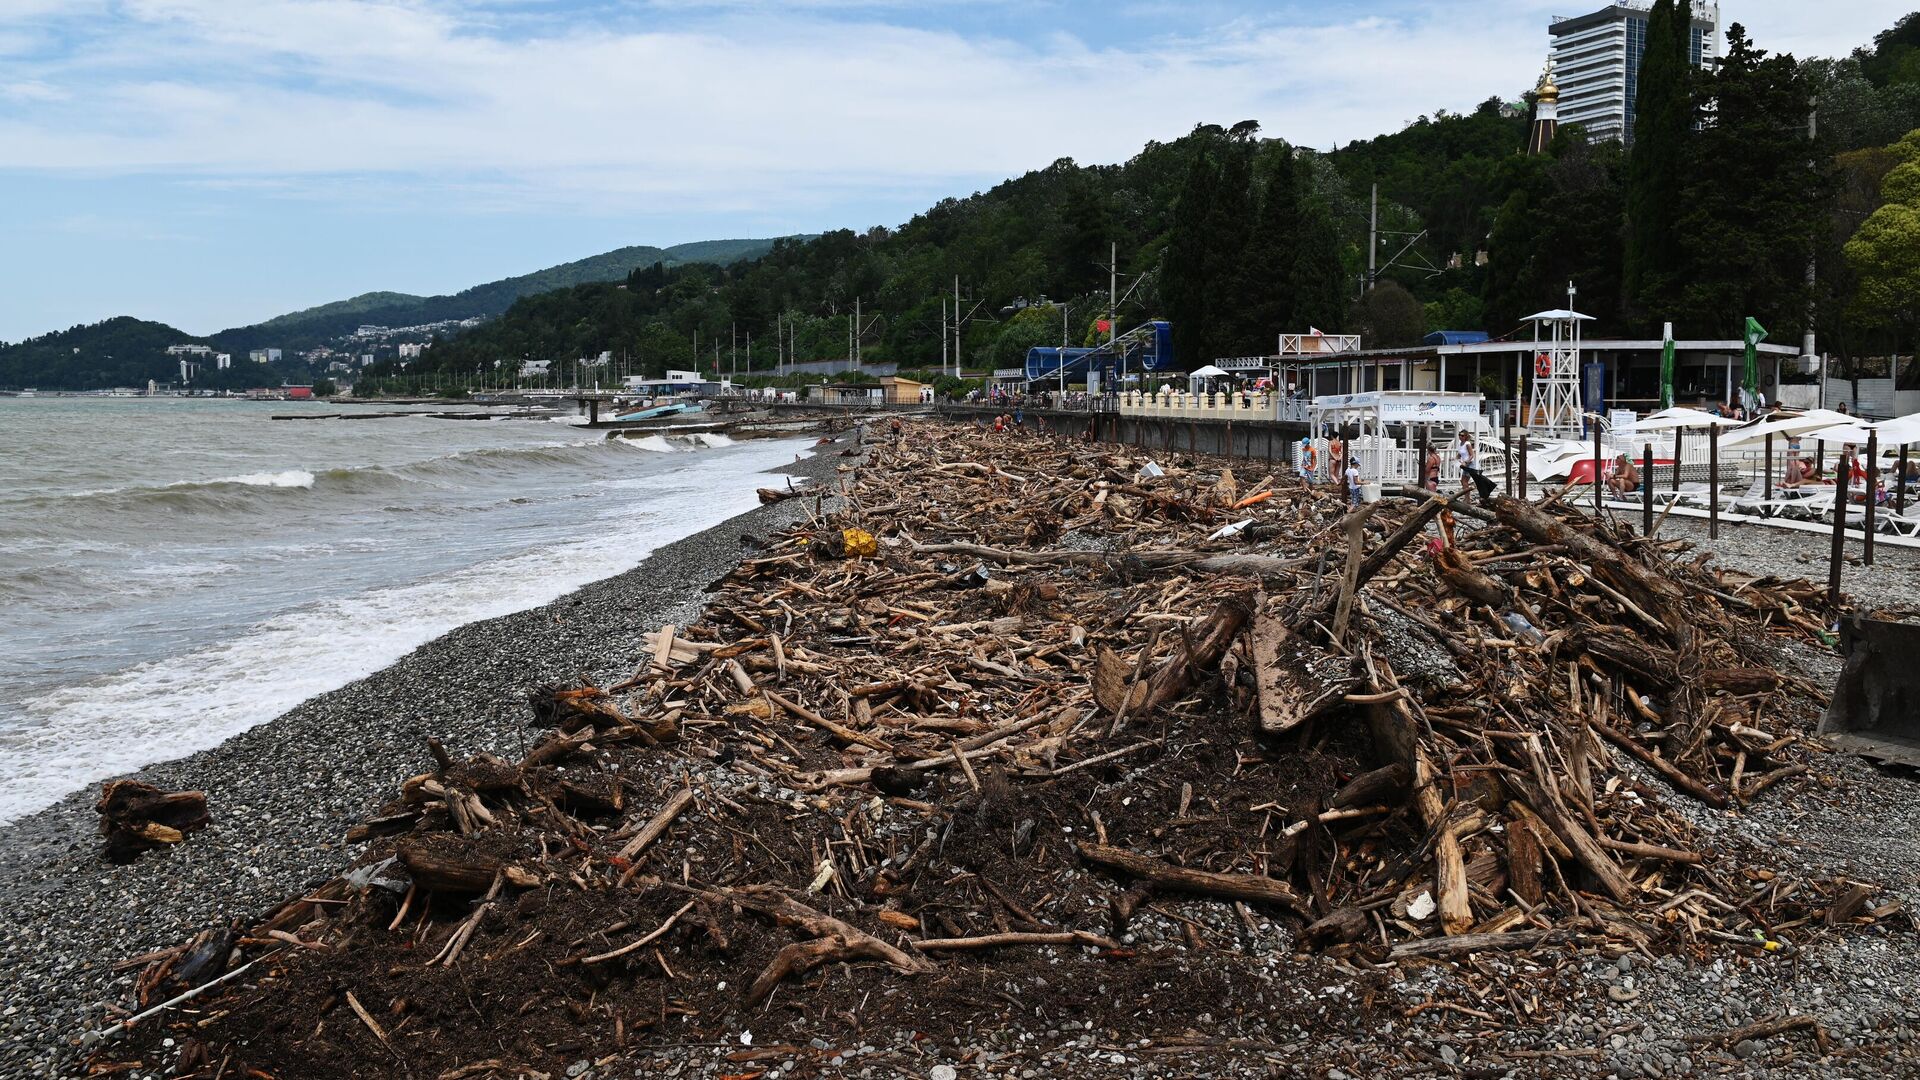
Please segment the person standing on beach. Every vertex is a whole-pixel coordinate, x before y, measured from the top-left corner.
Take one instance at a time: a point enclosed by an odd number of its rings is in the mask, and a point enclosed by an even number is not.
[[[1471,433],[1465,430],[1460,430],[1456,450],[1459,466],[1461,494],[1471,493],[1474,473],[1478,471],[1477,451]]]
[[[1361,504],[1362,498],[1361,480],[1356,458],[1349,456],[1346,460],[1344,475],[1348,498],[1349,509],[1358,509]]]
[[[1441,458],[1437,447],[1429,444],[1423,464],[1423,477],[1426,490],[1437,493],[1439,486],[1441,474]]]

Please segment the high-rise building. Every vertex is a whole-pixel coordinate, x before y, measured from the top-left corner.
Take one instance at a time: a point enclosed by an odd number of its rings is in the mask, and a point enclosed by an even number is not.
[[[1555,17],[1549,28],[1554,77],[1559,89],[1558,121],[1561,126],[1581,124],[1594,139],[1614,139],[1630,144],[1640,68],[1645,49],[1650,0],[1620,0],[1604,8],[1578,17]],[[1682,5],[1691,13],[1688,56],[1695,67],[1707,67],[1718,55],[1719,9],[1716,0],[1692,0]]]

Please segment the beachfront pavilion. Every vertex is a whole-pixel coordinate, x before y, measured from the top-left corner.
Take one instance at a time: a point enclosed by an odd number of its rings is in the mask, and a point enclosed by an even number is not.
[[[1482,335],[1431,334],[1426,345],[1397,349],[1359,349],[1331,354],[1236,358],[1216,363],[1242,374],[1270,374],[1280,386],[1296,384],[1303,400],[1330,395],[1402,390],[1486,394],[1490,402],[1510,408],[1530,383],[1535,359],[1543,344],[1530,340],[1471,340]],[[1600,413],[1622,408],[1645,414],[1658,409],[1661,339],[1589,339],[1580,342],[1583,387],[1596,388],[1604,401]],[[1718,340],[1676,340],[1674,391],[1676,402],[1737,402],[1743,367],[1744,341]],[[1776,401],[1781,369],[1799,355],[1796,347],[1763,343],[1758,346],[1761,390]]]

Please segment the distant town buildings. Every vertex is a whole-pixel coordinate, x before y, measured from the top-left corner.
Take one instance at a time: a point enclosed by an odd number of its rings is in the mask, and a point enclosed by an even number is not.
[[[419,359],[427,345],[423,343],[403,343],[398,346],[398,357],[403,360]]]
[[[1557,124],[1581,124],[1592,138],[1632,142],[1633,107],[1638,93],[1638,78],[1645,47],[1650,0],[1621,0],[1597,11],[1574,17],[1555,17],[1549,27],[1553,81],[1557,83]],[[1691,0],[1690,62],[1697,67],[1708,66],[1718,55],[1719,8],[1716,0]]]
[[[250,360],[255,363],[279,363],[283,358],[283,351],[278,348],[253,349],[249,354]]]
[[[171,357],[204,357],[210,355],[213,351],[211,347],[203,344],[178,344],[167,347],[166,352]]]
[[[486,321],[481,316],[455,320],[441,320],[429,323],[398,327],[391,327],[374,324],[361,324],[350,336],[355,339],[366,340],[384,340],[396,337],[429,337],[437,333],[477,326]]]
[[[549,374],[552,362],[551,360],[523,360],[520,369],[520,377],[527,378],[544,377]]]

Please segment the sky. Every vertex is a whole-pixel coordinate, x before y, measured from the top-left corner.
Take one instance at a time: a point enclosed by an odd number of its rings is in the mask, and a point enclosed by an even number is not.
[[[1548,19],[1601,6],[1564,0],[1120,0],[931,0],[0,0],[0,341],[130,313],[202,334],[372,290],[438,294],[619,247],[898,224],[941,197],[969,194],[1062,157],[1109,164],[1200,124],[1260,120],[1264,134],[1319,148],[1391,131],[1439,109],[1465,112],[1492,95],[1512,99],[1533,84],[1546,53]],[[1760,47],[1802,55],[1843,55],[1914,8],[1914,0],[1722,0],[1723,23],[1743,22]]]

